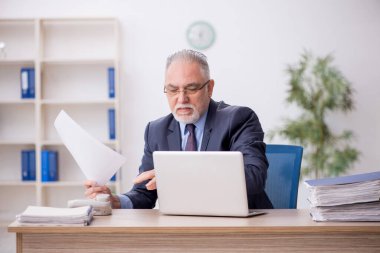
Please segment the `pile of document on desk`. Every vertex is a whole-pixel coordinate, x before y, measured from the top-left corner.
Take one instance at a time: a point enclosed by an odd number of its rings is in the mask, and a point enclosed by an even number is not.
[[[74,208],[56,208],[52,207],[32,206],[28,206],[26,210],[21,214],[16,216],[17,221],[23,225],[51,225],[56,226],[63,225],[80,226],[84,226],[89,225],[92,219],[93,215],[93,206],[86,206]]]
[[[313,220],[318,221],[380,221],[380,171],[378,172],[374,172],[341,177],[312,180],[304,181],[309,191],[309,195],[308,199],[311,206],[311,213]]]

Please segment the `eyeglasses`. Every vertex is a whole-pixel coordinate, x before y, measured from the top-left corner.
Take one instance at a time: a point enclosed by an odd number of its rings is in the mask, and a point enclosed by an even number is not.
[[[182,90],[178,89],[180,88],[172,87],[164,87],[164,93],[166,93],[170,96],[175,96],[179,94],[181,93],[179,92],[185,92],[183,93],[189,95],[193,95],[195,94],[200,90],[204,88],[210,81],[211,80],[207,80],[203,85],[192,84],[186,87]]]

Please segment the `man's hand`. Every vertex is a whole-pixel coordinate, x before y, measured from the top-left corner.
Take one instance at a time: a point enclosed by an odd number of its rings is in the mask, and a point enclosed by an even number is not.
[[[134,180],[134,184],[137,184],[150,179],[150,181],[145,185],[148,190],[155,190],[156,188],[156,182],[155,171],[153,168],[152,170],[146,171],[137,176]]]
[[[90,180],[86,180],[84,183],[85,189],[85,196],[92,199],[96,197],[97,194],[109,194],[112,207],[113,208],[120,208],[120,201],[118,197],[112,194],[110,189],[106,186],[100,186],[95,182]]]

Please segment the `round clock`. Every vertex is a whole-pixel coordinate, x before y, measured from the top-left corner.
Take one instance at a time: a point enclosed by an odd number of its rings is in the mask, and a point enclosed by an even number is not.
[[[190,45],[192,47],[199,50],[203,50],[208,48],[211,47],[215,40],[215,32],[212,26],[208,23],[204,21],[199,21],[192,23],[187,30],[186,35],[188,42]]]

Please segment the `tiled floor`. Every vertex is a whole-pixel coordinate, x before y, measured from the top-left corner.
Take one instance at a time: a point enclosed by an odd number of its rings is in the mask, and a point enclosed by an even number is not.
[[[15,253],[16,251],[16,238],[15,233],[8,233],[7,230],[7,225],[5,224],[0,224],[0,252],[3,253]]]

